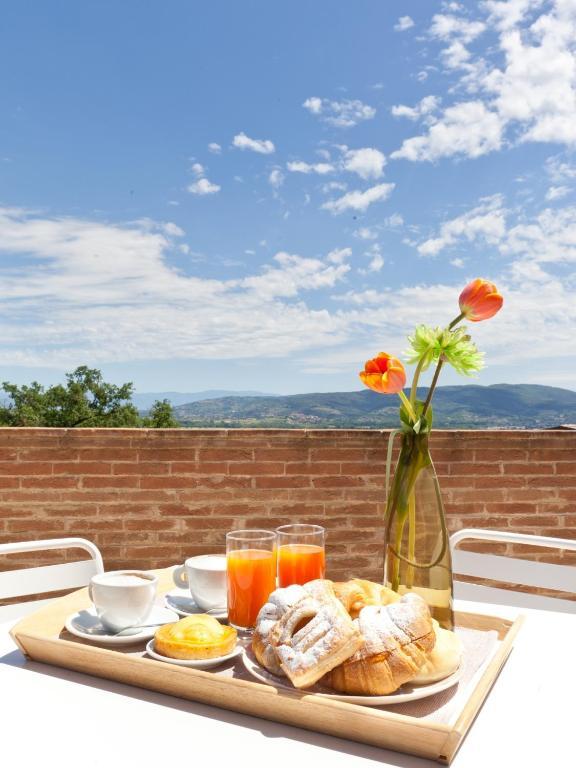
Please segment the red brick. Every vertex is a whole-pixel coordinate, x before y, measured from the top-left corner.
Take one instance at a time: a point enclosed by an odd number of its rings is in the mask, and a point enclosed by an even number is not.
[[[93,477],[86,477],[82,478],[82,487],[90,489],[99,488],[103,488],[107,489],[114,488],[135,488],[139,487],[140,479],[139,477],[124,477],[120,476],[104,477],[95,476]]]
[[[5,476],[49,476],[53,474],[53,464],[48,462],[34,462],[0,462],[0,475]]]
[[[206,461],[210,462],[215,461],[238,462],[246,462],[252,461],[254,456],[253,452],[253,448],[239,449],[231,449],[227,447],[221,448],[200,448],[198,454],[199,461]]]
[[[111,464],[104,462],[55,462],[52,466],[54,475],[62,474],[67,475],[107,475],[111,474]],[[30,474],[34,474],[32,471]]]
[[[143,519],[131,519],[123,521],[123,528],[127,531],[131,532],[140,530],[145,531],[173,531],[178,525],[178,520],[169,518],[153,519]]]
[[[511,475],[549,475],[554,474],[555,465],[551,463],[535,462],[533,463],[518,463],[504,464],[504,473]]]
[[[80,479],[76,477],[70,477],[60,476],[56,477],[52,476],[50,477],[22,477],[20,483],[20,488],[42,488],[65,489],[69,489],[78,487]]]
[[[229,463],[229,475],[247,475],[252,476],[267,475],[271,475],[275,476],[284,474],[284,464],[280,462],[256,462],[244,463],[241,462],[237,463]]]
[[[135,463],[131,464],[126,462],[112,464],[112,472],[116,475],[136,475],[140,476],[149,475],[167,475],[170,471],[170,464],[166,463]]]
[[[255,478],[255,488],[294,488],[309,487],[311,484],[311,480],[308,476],[300,475],[302,476],[294,475],[293,476],[273,477],[259,477]]]

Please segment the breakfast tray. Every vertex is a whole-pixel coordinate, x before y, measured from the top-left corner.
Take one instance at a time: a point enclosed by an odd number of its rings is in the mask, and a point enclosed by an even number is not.
[[[457,612],[455,616],[458,628],[472,636],[494,638],[490,651],[483,663],[462,686],[463,679],[452,689],[423,700],[425,707],[418,707],[420,702],[390,707],[367,707],[326,698],[314,694],[272,687],[256,681],[247,674],[240,656],[215,670],[204,671],[168,664],[145,656],[144,641],[139,645],[117,646],[114,650],[77,639],[63,628],[68,615],[90,606],[87,589],[82,589],[54,601],[20,621],[12,630],[11,635],[23,653],[31,659],[239,712],[380,747],[408,753],[449,764],[453,758],[497,677],[512,648],[513,641],[523,621],[521,616],[514,621],[473,613]],[[160,594],[173,588],[171,569],[158,570]]]

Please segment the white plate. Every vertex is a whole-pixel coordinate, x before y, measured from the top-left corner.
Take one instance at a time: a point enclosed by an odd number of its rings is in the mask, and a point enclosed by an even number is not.
[[[176,588],[165,595],[165,606],[182,617],[190,616],[200,614],[207,614],[221,621],[226,621],[228,615],[226,607],[211,609],[213,610],[205,610],[199,607],[191,596],[189,591],[180,588]]]
[[[178,621],[178,615],[173,611],[160,606],[155,606],[145,623],[154,625],[126,630],[120,635],[115,635],[105,628],[96,614],[95,607],[91,607],[73,614],[66,619],[65,627],[68,632],[80,638],[101,644],[110,645],[126,645],[147,640],[153,636],[160,625]]]
[[[332,699],[349,703],[368,706],[376,706],[398,704],[428,697],[445,690],[456,684],[460,676],[461,667],[448,677],[433,684],[418,686],[407,683],[395,692],[389,695],[379,696],[355,695],[339,693],[318,684],[306,689],[296,689],[287,678],[281,678],[271,674],[257,662],[250,648],[243,651],[242,659],[247,671],[260,681],[280,689],[313,694]]]
[[[238,655],[242,650],[241,646],[237,645],[232,652],[226,655],[210,659],[200,660],[184,660],[171,658],[159,653],[154,650],[154,638],[147,643],[146,651],[152,658],[179,666],[204,670],[218,666]]]

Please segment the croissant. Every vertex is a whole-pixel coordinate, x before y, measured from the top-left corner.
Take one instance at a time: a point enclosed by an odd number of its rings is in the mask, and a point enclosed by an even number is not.
[[[270,643],[276,654],[281,668],[296,688],[306,688],[318,681],[322,676],[354,654],[363,642],[359,629],[349,616],[341,602],[336,598],[330,580],[316,580],[305,584],[306,595],[289,608],[272,628],[269,634]]]
[[[360,648],[350,657],[323,677],[321,682],[336,690],[352,694],[375,695],[385,695],[394,691],[407,681],[413,679],[426,662],[435,642],[435,636],[431,617],[426,603],[416,593],[408,593],[395,602],[385,606],[366,606],[355,621],[364,640]]]
[[[368,605],[386,605],[399,600],[399,595],[390,589],[380,584],[362,579],[355,578],[345,582],[334,582],[333,586],[336,596],[342,603],[352,618],[355,619],[359,616],[361,610]]]
[[[286,676],[280,665],[275,651],[270,642],[270,632],[278,620],[297,602],[308,594],[302,585],[295,584],[284,588],[279,588],[272,592],[264,606],[259,611],[252,640],[252,648],[259,663],[272,673],[278,676]]]

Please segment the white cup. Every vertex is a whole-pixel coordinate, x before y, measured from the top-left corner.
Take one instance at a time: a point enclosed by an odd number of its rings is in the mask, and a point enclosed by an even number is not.
[[[183,588],[189,588],[191,595],[198,606],[204,610],[226,609],[227,595],[226,564],[226,556],[218,554],[209,554],[188,558],[183,565],[177,566],[173,572],[173,579],[176,586]]]
[[[98,616],[105,627],[114,632],[144,623],[148,617],[154,604],[158,580],[156,576],[143,571],[129,570],[107,572],[93,576],[90,582],[89,591],[90,598],[94,604]]]

